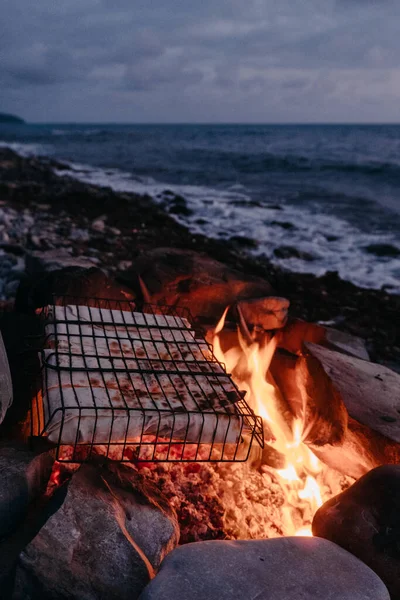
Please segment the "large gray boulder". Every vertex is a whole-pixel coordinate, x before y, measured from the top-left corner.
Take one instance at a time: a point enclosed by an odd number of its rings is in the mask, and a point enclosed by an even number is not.
[[[200,542],[183,546],[173,552],[164,560],[159,573],[140,596],[140,600],[327,600],[389,600],[387,589],[378,576],[355,557],[334,544],[318,538],[289,537],[254,541],[218,541]]]
[[[16,576],[16,587],[13,600],[135,600],[155,573],[165,555],[178,544],[178,528],[175,515],[157,491],[139,479],[135,479],[135,471],[121,467],[98,468],[92,465],[84,465],[73,475],[61,507],[48,520],[37,535],[21,554]]]
[[[317,512],[313,521],[313,530],[314,534],[325,538],[339,545],[356,556],[377,573],[385,583],[391,595],[392,600],[398,600],[400,596],[400,465],[385,465],[371,471],[342,493],[326,502]]]

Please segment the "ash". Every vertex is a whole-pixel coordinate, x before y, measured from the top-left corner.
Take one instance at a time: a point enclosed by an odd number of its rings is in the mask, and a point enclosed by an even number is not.
[[[249,462],[244,463],[188,463],[184,464],[164,463],[134,467],[159,487],[177,513],[181,531],[180,544],[196,541],[218,539],[262,539],[293,534],[285,523],[286,497],[273,468],[264,465],[256,470]],[[326,499],[348,487],[350,482],[336,473],[331,472],[329,484],[323,487],[323,495]],[[292,509],[292,515],[299,529],[306,526],[310,526],[313,516],[306,504]]]

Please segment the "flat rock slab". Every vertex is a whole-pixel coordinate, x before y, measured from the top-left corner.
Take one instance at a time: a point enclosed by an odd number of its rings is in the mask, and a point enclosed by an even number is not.
[[[49,519],[37,535],[21,554],[16,577],[15,600],[37,599],[46,600],[135,600],[152,577],[165,555],[178,544],[178,528],[175,515],[161,495],[144,484],[141,488],[131,484],[136,475],[130,468],[114,467],[114,472],[91,465],[84,465],[73,475],[61,507]],[[150,493],[143,492],[145,487]]]
[[[339,353],[322,347],[316,344],[306,343],[305,345],[312,355],[319,360],[328,376],[339,393],[350,416],[360,423],[396,442],[400,442],[400,375],[384,366],[372,363]]]
[[[218,541],[200,542],[183,546],[171,553],[164,561],[159,573],[141,595],[139,600],[331,600],[389,600],[387,589],[378,576],[359,560],[336,545],[319,538],[298,538],[290,537],[255,541]]]
[[[379,575],[386,585],[393,600],[400,599],[400,465],[385,465],[369,472],[343,493],[325,503],[317,512],[313,521],[313,530],[314,534],[325,538],[341,546],[359,558]]]
[[[30,502],[42,493],[46,488],[51,472],[54,460],[50,453],[46,453],[37,455],[27,449],[10,446],[0,447],[0,539],[11,533],[23,520],[27,513]]]

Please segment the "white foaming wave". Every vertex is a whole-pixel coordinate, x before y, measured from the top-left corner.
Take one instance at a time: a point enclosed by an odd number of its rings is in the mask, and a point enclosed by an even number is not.
[[[41,156],[45,156],[51,154],[51,146],[43,144],[22,143],[16,142],[12,142],[4,141],[0,140],[0,148],[8,148],[12,150],[18,154],[24,157]]]
[[[328,271],[338,271],[341,278],[362,287],[378,289],[385,285],[391,293],[400,293],[400,257],[379,257],[369,253],[364,249],[371,244],[391,244],[398,248],[398,241],[394,235],[386,234],[365,233],[338,217],[321,213],[321,206],[305,208],[286,204],[280,208],[275,205],[254,203],[240,184],[232,186],[227,190],[219,190],[203,186],[162,184],[150,178],[134,178],[131,174],[114,169],[107,170],[70,163],[70,172],[61,171],[63,175],[68,174],[84,182],[111,188],[119,192],[130,192],[152,196],[158,202],[165,202],[166,196],[163,192],[169,190],[184,197],[193,214],[189,216],[172,215],[176,220],[189,227],[192,232],[204,234],[216,238],[228,239],[233,236],[241,236],[257,241],[257,248],[248,251],[255,255],[266,255],[272,262],[292,271],[322,275]],[[314,259],[308,260],[303,256],[283,259],[276,256],[273,251],[280,246],[290,246]],[[292,228],[288,229],[286,223],[293,224]]]
[[[102,130],[98,128],[80,129],[60,129],[56,128],[51,130],[51,134],[54,136],[78,136],[80,135],[85,136],[96,135],[102,132]]]

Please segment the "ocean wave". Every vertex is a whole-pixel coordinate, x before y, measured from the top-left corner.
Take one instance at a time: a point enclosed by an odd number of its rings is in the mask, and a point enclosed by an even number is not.
[[[25,157],[36,156],[45,156],[51,154],[51,146],[44,144],[21,143],[17,142],[12,142],[4,141],[0,140],[0,148],[9,148],[18,154]]]
[[[228,239],[232,237],[251,240],[248,250],[250,254],[267,256],[272,262],[292,271],[310,273],[319,276],[329,271],[337,271],[342,278],[362,287],[379,289],[384,285],[391,293],[400,293],[400,257],[396,252],[388,253],[370,252],[371,248],[388,247],[399,248],[397,232],[378,233],[368,230],[363,231],[340,216],[325,212],[319,200],[310,198],[305,208],[304,203],[277,203],[276,199],[255,199],[241,183],[235,183],[224,189],[197,185],[173,185],[160,182],[150,177],[136,177],[130,173],[115,169],[96,168],[89,165],[62,161],[70,167],[58,173],[63,176],[68,175],[81,181],[104,187],[109,187],[119,192],[129,192],[148,195],[168,208],[168,199],[175,194],[183,197],[188,210],[172,215],[176,220],[187,226],[194,232],[220,239]],[[25,156],[51,154],[51,146],[31,144],[0,142],[0,147],[8,147]]]
[[[189,227],[193,232],[220,239],[228,239],[232,237],[254,240],[253,248],[248,251],[255,255],[265,255],[274,263],[292,271],[308,273],[320,276],[329,271],[337,271],[342,278],[362,287],[378,289],[384,286],[392,293],[400,293],[400,258],[396,256],[375,256],[366,249],[375,245],[390,245],[397,247],[398,242],[396,234],[369,233],[361,231],[340,217],[323,213],[317,203],[309,208],[287,204],[278,205],[267,202],[255,202],[241,186],[232,186],[226,190],[190,185],[171,185],[135,177],[117,169],[107,170],[74,164],[70,164],[70,175],[82,181],[122,191],[150,195],[159,203],[165,203],[166,197],[172,193],[185,198],[189,210],[185,215],[173,214],[174,219]],[[298,252],[284,258],[276,249],[285,246],[293,247]]]
[[[78,129],[74,128],[68,129],[60,129],[56,128],[51,130],[51,136],[68,136],[72,137],[81,136],[96,136],[105,134],[109,133],[105,130],[100,128],[92,128]]]

